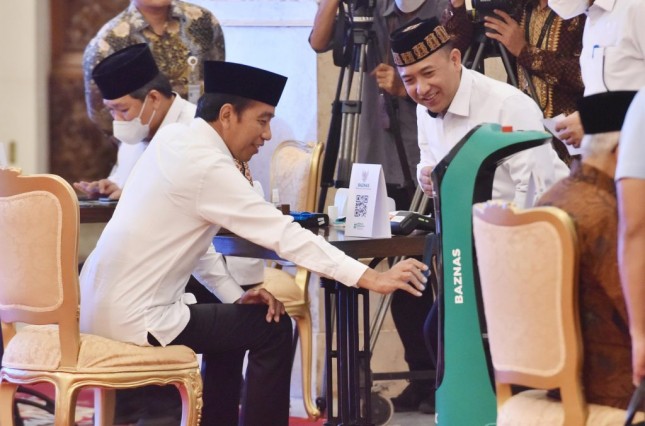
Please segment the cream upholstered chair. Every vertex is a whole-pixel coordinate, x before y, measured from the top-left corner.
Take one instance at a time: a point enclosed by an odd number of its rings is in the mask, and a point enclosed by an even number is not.
[[[55,426],[73,425],[76,400],[79,390],[84,387],[95,387],[95,411],[96,425],[111,425],[114,414],[114,389],[154,384],[158,385],[175,384],[178,388],[183,402],[182,425],[198,425],[201,416],[202,396],[202,383],[195,352],[184,346],[142,347],[97,336],[79,333],[79,287],[77,269],[77,259],[79,224],[79,207],[77,198],[70,185],[58,176],[50,175],[21,176],[18,169],[0,169],[0,316],[4,341],[4,353],[0,375],[0,425],[13,425],[13,400],[18,385],[40,382],[51,382],[55,388]],[[16,322],[28,324],[16,329]]]
[[[615,408],[586,403],[582,392],[581,373],[583,352],[578,305],[578,254],[576,234],[570,217],[563,211],[554,207],[542,207],[518,211],[508,202],[490,201],[473,206],[473,227],[480,281],[495,379],[498,405],[497,426],[560,425],[572,426],[587,425],[623,425],[626,412]],[[546,398],[546,389],[560,388],[562,402]],[[510,384],[517,384],[536,389],[522,392],[512,396]]]
[[[271,181],[270,190],[278,189],[281,202],[290,205],[292,211],[314,211],[316,202],[317,191],[320,185],[320,167],[324,143],[308,143],[289,140],[280,143],[276,148],[272,157],[270,177]],[[313,368],[312,363],[312,325],[308,287],[311,271],[297,266],[295,276],[281,269],[277,267],[266,268],[263,286],[285,305],[287,313],[295,320],[300,340],[301,353],[303,398],[306,412],[311,420],[320,417],[320,411],[315,404],[311,389]]]

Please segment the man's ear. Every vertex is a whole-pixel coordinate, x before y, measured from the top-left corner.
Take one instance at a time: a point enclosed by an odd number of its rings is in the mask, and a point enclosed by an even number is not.
[[[218,120],[224,128],[228,128],[231,122],[235,117],[235,110],[232,104],[226,102],[220,109],[219,113]]]
[[[453,48],[450,53],[450,61],[454,63],[456,67],[461,67],[461,53],[458,48]]]
[[[163,97],[161,93],[155,89],[153,89],[149,91],[147,95],[152,103],[154,108],[157,109]]]

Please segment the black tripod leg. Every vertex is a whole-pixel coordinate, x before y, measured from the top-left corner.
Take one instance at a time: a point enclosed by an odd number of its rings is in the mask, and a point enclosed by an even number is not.
[[[504,46],[498,40],[498,46],[500,53],[501,58],[510,81],[513,86],[518,87],[518,84],[516,76],[511,64],[508,52]]]

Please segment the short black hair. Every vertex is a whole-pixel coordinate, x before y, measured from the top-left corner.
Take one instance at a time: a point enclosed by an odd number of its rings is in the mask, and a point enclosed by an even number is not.
[[[238,115],[242,114],[242,112],[250,106],[253,100],[251,99],[235,95],[216,93],[205,93],[198,100],[195,118],[201,118],[208,122],[212,122],[218,119],[221,108],[226,104],[231,104]]]
[[[165,74],[159,72],[155,77],[139,89],[135,90],[128,95],[138,100],[143,101],[147,95],[151,90],[156,90],[161,93],[164,97],[169,98],[173,95],[172,91],[172,87],[168,78]]]

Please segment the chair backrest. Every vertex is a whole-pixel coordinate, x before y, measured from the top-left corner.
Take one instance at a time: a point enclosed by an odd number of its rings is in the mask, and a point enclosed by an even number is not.
[[[281,203],[290,205],[292,211],[314,211],[316,207],[316,199],[320,183],[320,168],[324,144],[320,142],[316,143],[308,143],[292,140],[288,140],[280,143],[276,148],[272,156],[270,174],[270,195],[277,187]]]
[[[52,175],[21,176],[19,169],[0,169],[0,315],[5,348],[15,334],[15,321],[30,324],[58,324],[62,351],[60,365],[72,367],[76,365],[80,340],[78,319],[79,305],[78,260],[79,206],[77,196],[69,184],[60,177]]]
[[[565,412],[565,424],[584,424],[586,408],[581,386],[582,346],[577,292],[578,278],[578,253],[575,229],[569,215],[555,207],[532,208],[518,212],[509,202],[491,201],[473,206],[473,227],[477,260],[491,354],[497,389],[498,407],[511,396],[510,383],[543,389],[560,388]]]

